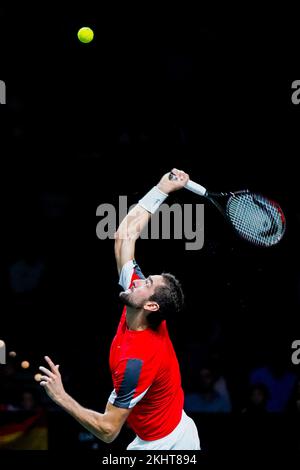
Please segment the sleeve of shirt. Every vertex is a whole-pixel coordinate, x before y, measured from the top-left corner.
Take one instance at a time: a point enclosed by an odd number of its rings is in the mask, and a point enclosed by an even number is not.
[[[128,409],[132,408],[145,396],[155,377],[156,371],[154,365],[154,361],[149,361],[146,365],[142,359],[131,358],[133,359],[122,360],[113,376],[114,389],[109,398],[109,402],[115,406]]]
[[[120,275],[119,282],[120,286],[125,290],[131,287],[132,283],[135,279],[145,279],[145,277],[142,273],[139,266],[138,265],[135,260],[131,260],[129,261],[123,265]]]

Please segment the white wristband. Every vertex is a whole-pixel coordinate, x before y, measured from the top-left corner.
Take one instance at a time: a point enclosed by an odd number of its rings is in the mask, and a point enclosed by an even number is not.
[[[159,207],[164,201],[168,196],[168,194],[166,194],[159,189],[155,186],[140,200],[138,201],[139,205],[152,214],[154,214]]]

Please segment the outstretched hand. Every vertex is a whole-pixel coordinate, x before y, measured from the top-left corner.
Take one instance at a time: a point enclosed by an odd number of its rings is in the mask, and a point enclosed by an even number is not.
[[[45,359],[48,364],[50,369],[42,366],[38,367],[43,374],[41,377],[40,385],[44,388],[49,397],[56,403],[59,404],[66,393],[63,386],[60,372],[59,371],[59,365],[55,365],[51,359],[47,356],[45,356]]]
[[[187,183],[189,179],[189,175],[183,171],[173,168],[172,171],[173,174],[176,175],[177,179],[170,180],[169,178],[170,172],[166,173],[161,179],[157,186],[160,190],[167,194],[171,193],[170,192],[178,190],[184,187]]]

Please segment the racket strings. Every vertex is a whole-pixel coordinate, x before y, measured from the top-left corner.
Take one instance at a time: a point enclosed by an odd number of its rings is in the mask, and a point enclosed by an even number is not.
[[[226,211],[229,218],[234,227],[241,236],[250,242],[262,246],[270,246],[275,244],[282,238],[285,228],[285,223],[282,211],[276,204],[261,195],[249,193],[233,195],[228,201]]]

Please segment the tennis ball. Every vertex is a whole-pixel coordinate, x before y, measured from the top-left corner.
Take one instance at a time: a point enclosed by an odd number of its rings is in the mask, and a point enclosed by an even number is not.
[[[92,29],[88,27],[83,27],[81,28],[80,28],[77,34],[79,40],[83,43],[89,43],[93,40],[94,36],[94,33]]]

